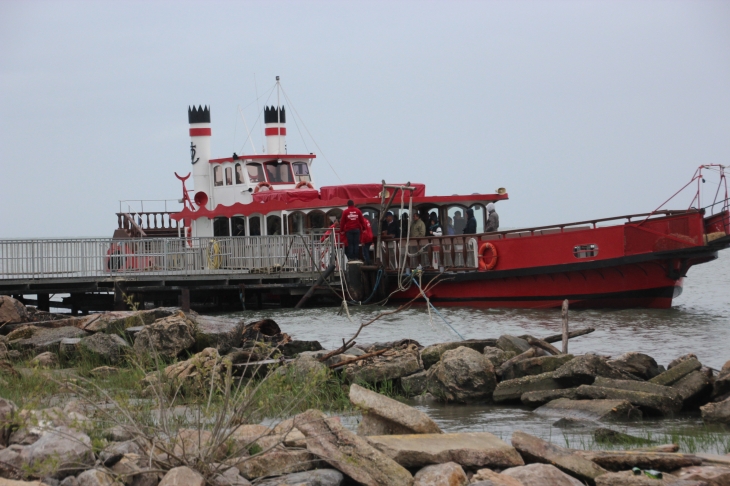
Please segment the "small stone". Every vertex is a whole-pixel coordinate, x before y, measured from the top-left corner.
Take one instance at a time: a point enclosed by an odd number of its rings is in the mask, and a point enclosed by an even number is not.
[[[50,368],[54,367],[58,365],[58,356],[54,353],[49,352],[45,352],[36,356],[31,360],[29,364],[33,367],[40,368]]]
[[[81,473],[77,478],[77,482],[78,486],[114,486],[114,480],[112,476],[102,470],[96,469],[91,469]]]
[[[181,466],[172,469],[167,472],[158,486],[205,486],[205,481],[202,475],[191,469],[185,466]]]
[[[485,486],[523,486],[523,483],[517,479],[507,475],[501,474],[485,468],[486,469],[479,469],[471,479],[471,485],[476,486],[476,485]]]
[[[721,402],[709,403],[707,405],[700,407],[703,421],[707,423],[717,423],[730,424],[730,398],[729,398]]]
[[[427,466],[419,470],[414,477],[414,481],[413,486],[463,486],[467,485],[469,481],[463,469],[460,465],[453,462],[446,463]]]

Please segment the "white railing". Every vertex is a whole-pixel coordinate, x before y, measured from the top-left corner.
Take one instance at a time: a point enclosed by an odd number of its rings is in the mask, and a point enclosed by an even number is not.
[[[325,269],[329,263],[332,247],[330,239],[321,242],[319,236],[307,235],[288,235],[282,236],[219,237],[211,238],[150,238],[117,240],[103,239],[4,240],[0,240],[0,280],[157,275],[183,275],[216,274],[317,272]],[[343,249],[336,248],[342,262]]]

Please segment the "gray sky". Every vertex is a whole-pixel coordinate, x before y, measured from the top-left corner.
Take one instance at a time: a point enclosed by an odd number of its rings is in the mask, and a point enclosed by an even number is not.
[[[256,94],[267,94],[278,74],[291,101],[322,151],[344,182],[422,181],[431,195],[469,194],[507,187],[511,200],[497,205],[503,227],[538,225],[653,210],[687,181],[699,163],[730,163],[730,2],[504,2],[44,2],[0,1],[0,237],[112,236],[120,199],[180,198],[181,188],[173,173],[190,171],[186,107],[192,104],[211,104],[213,157],[241,153],[246,135],[239,107],[251,128],[258,117]],[[310,137],[301,138],[287,102],[289,152],[316,152],[315,176],[318,186],[340,183]],[[260,122],[253,129],[258,151],[262,142]],[[687,196],[675,208],[688,204]]]

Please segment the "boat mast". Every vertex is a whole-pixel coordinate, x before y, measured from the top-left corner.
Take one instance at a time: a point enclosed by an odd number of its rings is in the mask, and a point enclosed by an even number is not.
[[[281,139],[281,135],[280,104],[280,76],[276,76],[277,96],[277,124],[278,150],[278,154],[282,154]]]

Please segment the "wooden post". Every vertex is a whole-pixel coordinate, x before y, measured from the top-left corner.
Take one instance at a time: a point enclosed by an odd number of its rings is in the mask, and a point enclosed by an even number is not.
[[[119,311],[127,310],[124,300],[124,293],[119,282],[115,282],[114,287],[114,310]]]
[[[562,354],[568,354],[569,328],[568,314],[569,302],[566,298],[562,305]]]
[[[190,312],[190,292],[189,288],[182,288],[181,291],[181,308],[183,312]]]
[[[50,310],[50,298],[49,294],[45,293],[43,294],[38,294],[37,297],[37,308],[42,311],[49,312]]]

